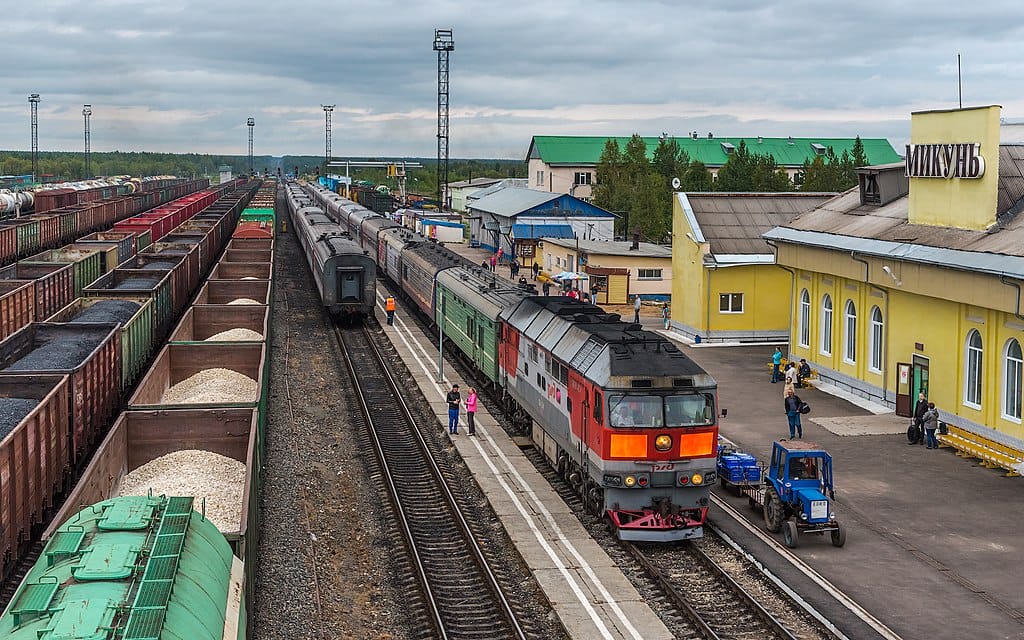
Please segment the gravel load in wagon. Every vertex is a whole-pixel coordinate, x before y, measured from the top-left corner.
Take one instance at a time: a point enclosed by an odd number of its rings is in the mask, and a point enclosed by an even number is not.
[[[172,452],[143,464],[123,477],[119,489],[119,496],[147,495],[150,490],[155,495],[177,496],[182,495],[194,496],[196,500],[194,508],[198,511],[205,509],[205,516],[223,533],[236,532],[240,529],[246,471],[246,465],[240,461],[209,451],[192,449]]]
[[[155,278],[147,278],[136,277],[125,279],[110,289],[117,290],[151,289],[161,280]]]
[[[118,323],[124,324],[133,317],[140,307],[138,303],[127,300],[103,300],[93,304],[68,320],[69,323],[103,323],[107,324]]]
[[[259,387],[257,381],[243,374],[225,368],[212,368],[203,370],[170,387],[162,394],[160,405],[223,403],[235,403],[254,402],[258,399]]]
[[[205,341],[263,341],[263,335],[259,332],[246,328],[235,328],[222,331],[205,339]]]
[[[0,440],[2,440],[41,402],[37,399],[21,398],[13,397],[0,398]]]
[[[229,305],[259,305],[264,304],[249,298],[239,298],[226,303]]]
[[[94,333],[90,335],[62,335],[34,349],[21,358],[9,365],[3,370],[8,372],[21,371],[34,371],[65,370],[72,369],[80,365],[106,338],[105,332],[101,335]]]

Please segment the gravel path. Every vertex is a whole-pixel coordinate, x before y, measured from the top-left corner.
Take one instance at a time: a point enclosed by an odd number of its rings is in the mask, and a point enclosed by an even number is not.
[[[293,233],[278,238],[272,349],[271,395],[265,449],[265,468],[261,499],[261,522],[254,633],[255,640],[370,638],[405,640],[408,624],[403,615],[403,594],[393,587],[391,556],[401,551],[391,548],[388,535],[378,529],[381,518],[372,478],[367,477],[363,456],[346,418],[355,411],[352,388],[339,372],[337,349]]]

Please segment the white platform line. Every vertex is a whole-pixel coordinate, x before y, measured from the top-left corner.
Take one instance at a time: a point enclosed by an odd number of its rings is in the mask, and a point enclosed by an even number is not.
[[[523,494],[529,496],[531,504],[543,515],[548,525],[559,538],[559,542],[573,557],[599,591],[622,624],[635,640],[644,640],[642,636],[582,555],[566,537],[550,512],[529,486],[512,463],[485,430],[480,430],[484,438],[503,462],[508,473],[515,477]],[[564,563],[538,529],[516,491],[507,484],[502,474],[483,449],[477,440],[474,445],[493,472],[498,481],[527,523],[538,542],[569,584],[576,598],[587,611],[604,638],[614,638]],[[424,373],[430,376],[432,372],[414,350],[403,331],[412,335],[407,325],[399,321],[400,330],[396,333],[410,351]],[[440,397],[447,391],[432,377],[431,383]],[[413,344],[425,358],[429,358],[421,343],[413,338]],[[464,421],[460,411],[460,423]]]

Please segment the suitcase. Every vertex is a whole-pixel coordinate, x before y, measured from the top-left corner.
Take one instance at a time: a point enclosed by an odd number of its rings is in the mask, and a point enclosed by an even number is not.
[[[918,441],[922,438],[922,433],[920,428],[915,424],[911,424],[908,428],[907,432],[907,436],[909,443],[914,443]]]

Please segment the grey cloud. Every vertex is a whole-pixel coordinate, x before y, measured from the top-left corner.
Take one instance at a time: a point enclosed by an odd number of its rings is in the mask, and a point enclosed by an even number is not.
[[[1024,73],[1024,67],[1008,56],[1024,33],[1015,2],[981,2],[959,5],[920,1],[843,3],[791,0],[753,5],[741,0],[691,2],[527,1],[503,6],[485,2],[313,1],[258,3],[226,0],[213,7],[197,0],[60,2],[41,0],[9,7],[0,31],[10,55],[0,107],[0,148],[28,147],[28,92],[42,93],[40,141],[42,149],[81,149],[81,103],[93,103],[93,148],[246,153],[246,116],[256,118],[256,153],[322,153],[323,102],[335,103],[333,147],[336,154],[433,156],[436,146],[436,56],[430,46],[434,27],[453,27],[457,47],[451,58],[452,155],[523,157],[531,135],[715,132],[720,135],[782,135],[887,136],[897,144],[907,136],[909,109],[951,107],[956,99],[955,54],[963,52],[967,103],[1003,103],[1006,117],[1018,116],[1023,105],[1006,87]]]

